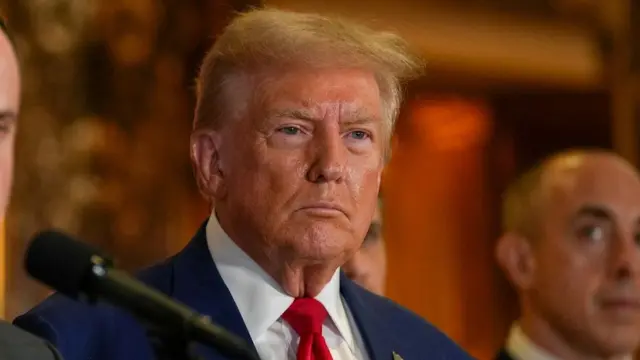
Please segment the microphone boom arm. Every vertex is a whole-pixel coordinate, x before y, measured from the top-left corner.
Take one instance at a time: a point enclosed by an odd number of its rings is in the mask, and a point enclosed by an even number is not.
[[[253,352],[248,351],[244,340],[211,323],[209,318],[201,315],[167,296],[150,288],[139,286],[139,282],[131,277],[125,272],[105,266],[109,262],[95,254],[91,259],[93,263],[91,270],[93,274],[89,287],[95,290],[87,292],[95,295],[89,301],[95,301],[99,298],[108,294],[108,301],[125,308],[146,324],[153,324],[147,327],[150,337],[157,338],[151,342],[163,347],[162,353],[185,353],[179,359],[193,359],[188,354],[189,339],[194,341],[213,346],[222,354],[229,356],[234,359],[247,360],[259,360],[258,356]],[[140,293],[145,292],[144,296],[131,295]],[[167,308],[173,311],[167,312]]]

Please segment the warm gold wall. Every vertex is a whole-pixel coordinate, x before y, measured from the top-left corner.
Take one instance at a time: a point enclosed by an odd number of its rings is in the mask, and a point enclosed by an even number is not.
[[[6,287],[6,308],[8,319],[28,309],[50,291],[28,278],[22,268],[22,257],[28,240],[38,230],[51,227],[59,228],[97,245],[114,255],[120,266],[130,270],[149,264],[174,252],[188,241],[207,214],[207,208],[195,188],[188,152],[188,145],[194,101],[194,80],[198,65],[216,33],[224,26],[233,11],[257,2],[246,1],[204,0],[165,1],[145,0],[128,1],[116,0],[35,2],[19,0],[0,0],[19,53],[24,85],[16,153],[17,157],[12,202],[7,221],[7,254],[0,260],[7,270]]]
[[[384,221],[389,257],[388,295],[434,323],[476,356],[486,358],[502,342],[499,335],[507,320],[498,311],[494,294],[498,293],[492,255],[491,225],[496,215],[492,208],[488,182],[486,160],[493,127],[490,105],[484,101],[452,97],[434,97],[412,99],[398,125],[393,156],[385,174],[383,191],[385,204]]]
[[[602,92],[584,93],[553,91],[524,91],[515,89],[507,93],[478,96],[442,96],[433,91],[415,91],[397,124],[393,156],[383,179],[385,235],[389,256],[388,296],[433,322],[478,359],[490,359],[503,342],[510,323],[518,314],[515,294],[496,265],[493,256],[493,248],[500,229],[500,194],[515,175],[550,153],[575,146],[611,147],[608,95]]]

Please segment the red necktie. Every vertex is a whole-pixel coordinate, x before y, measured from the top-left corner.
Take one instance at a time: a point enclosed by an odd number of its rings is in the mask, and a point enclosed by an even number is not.
[[[297,360],[333,360],[322,333],[322,325],[328,314],[324,306],[319,302],[312,298],[297,298],[281,317],[296,331],[300,338],[297,354]]]

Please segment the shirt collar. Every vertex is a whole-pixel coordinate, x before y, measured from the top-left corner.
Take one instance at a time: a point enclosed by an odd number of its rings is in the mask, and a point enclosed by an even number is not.
[[[537,360],[561,360],[536,344],[527,336],[518,324],[514,324],[511,329],[507,342],[507,350],[509,354],[518,359]],[[632,356],[625,357],[621,360],[631,360]]]
[[[246,325],[253,342],[267,331],[270,326],[277,321],[293,302],[294,298],[285,293],[281,286],[244,252],[235,243],[220,226],[214,211],[211,215],[206,227],[206,234],[208,247],[215,264],[222,278],[230,292]],[[348,317],[340,293],[340,274],[338,268],[329,282],[315,298],[323,304],[337,330],[353,351],[354,341],[349,325]]]
[[[511,329],[507,342],[507,351],[514,357],[518,359],[537,360],[560,360],[534,343],[522,330],[518,324],[514,324]]]

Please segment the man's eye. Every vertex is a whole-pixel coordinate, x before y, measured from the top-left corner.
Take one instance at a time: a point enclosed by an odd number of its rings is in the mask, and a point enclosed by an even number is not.
[[[579,238],[590,241],[602,241],[605,236],[605,230],[601,226],[597,226],[584,226],[578,230],[578,234]]]
[[[366,131],[357,130],[349,133],[349,136],[354,139],[359,140],[365,139],[369,137],[368,133],[364,132]]]
[[[279,131],[284,133],[288,135],[295,135],[299,133],[300,131],[300,129],[296,127],[291,126],[287,126],[287,127],[280,128]]]

